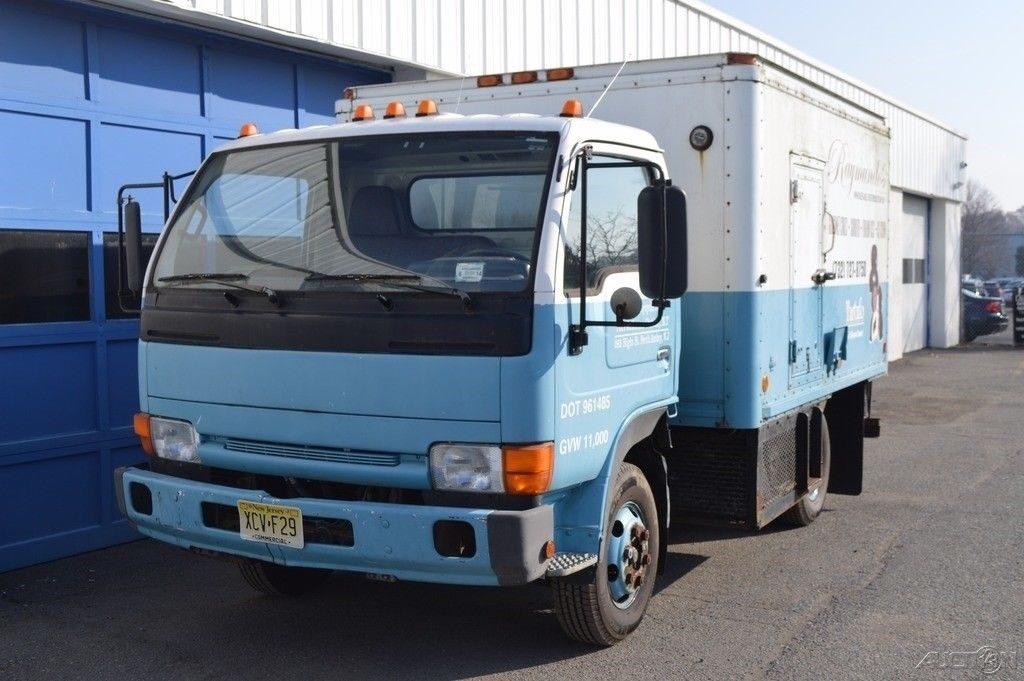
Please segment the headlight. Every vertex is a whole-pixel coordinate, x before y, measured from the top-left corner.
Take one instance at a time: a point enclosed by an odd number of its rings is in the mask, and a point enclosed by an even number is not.
[[[499,446],[441,443],[431,447],[429,457],[432,482],[434,489],[473,492],[500,493],[504,491],[502,468],[502,450]]]
[[[157,457],[175,461],[201,463],[198,450],[199,438],[192,424],[185,421],[174,420],[155,417],[150,417],[150,432],[154,451]]]

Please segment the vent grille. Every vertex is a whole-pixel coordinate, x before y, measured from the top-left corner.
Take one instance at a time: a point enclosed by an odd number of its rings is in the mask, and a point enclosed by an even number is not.
[[[364,452],[304,445],[282,444],[229,438],[218,441],[226,450],[261,455],[267,455],[306,460],[377,466],[397,466],[399,462],[399,455],[390,453]]]
[[[675,428],[672,433],[674,449],[668,464],[670,507],[674,519],[684,521],[716,520],[731,523],[746,523],[750,520],[753,501],[752,468],[756,451],[756,431],[734,431],[692,428]]]
[[[787,429],[764,442],[762,454],[759,458],[761,469],[760,477],[762,484],[761,494],[765,506],[796,488],[796,431]]]

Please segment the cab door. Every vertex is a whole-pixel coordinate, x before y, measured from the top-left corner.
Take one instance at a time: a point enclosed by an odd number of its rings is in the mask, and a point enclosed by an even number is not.
[[[661,157],[637,155],[637,151],[595,144],[584,175],[577,178],[575,189],[568,195],[568,212],[563,207],[561,289],[555,293],[560,349],[556,367],[556,472],[583,467],[597,474],[622,424],[637,410],[675,398],[678,302],[665,310],[659,323],[649,327],[586,326],[587,343],[573,355],[568,330],[580,317],[581,272],[579,268],[584,195],[586,199],[586,315],[588,321],[616,321],[610,300],[617,289],[633,289],[642,299],[641,313],[631,321],[654,321],[658,311],[640,291],[637,254],[638,232],[638,196],[653,180],[650,169],[641,164]]]

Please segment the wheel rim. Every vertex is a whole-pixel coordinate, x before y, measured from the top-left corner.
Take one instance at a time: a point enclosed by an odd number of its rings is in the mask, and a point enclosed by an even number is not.
[[[609,588],[612,601],[618,607],[624,609],[630,606],[644,583],[648,578],[647,572],[652,560],[650,549],[650,532],[646,526],[642,510],[636,502],[628,501],[619,508],[612,519],[606,556]]]

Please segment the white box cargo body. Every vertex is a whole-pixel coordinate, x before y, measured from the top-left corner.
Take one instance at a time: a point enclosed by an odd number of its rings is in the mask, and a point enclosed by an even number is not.
[[[540,71],[537,82],[514,86],[506,73],[500,86],[478,87],[474,77],[358,87],[336,105],[339,121],[347,121],[355,104],[370,104],[379,114],[392,99],[403,102],[410,115],[422,99],[434,99],[442,113],[466,115],[558,114],[567,99],[579,99],[588,112],[611,82],[593,117],[650,131],[664,148],[673,182],[686,192],[688,201],[689,289],[683,297],[678,412],[673,425],[757,429],[764,421],[886,372],[888,261],[889,137],[882,118],[761,59],[747,55],[717,55],[628,63],[613,82],[619,64],[576,68],[570,79],[548,82]],[[703,152],[691,144],[691,133],[703,125],[710,133],[710,145]]]

